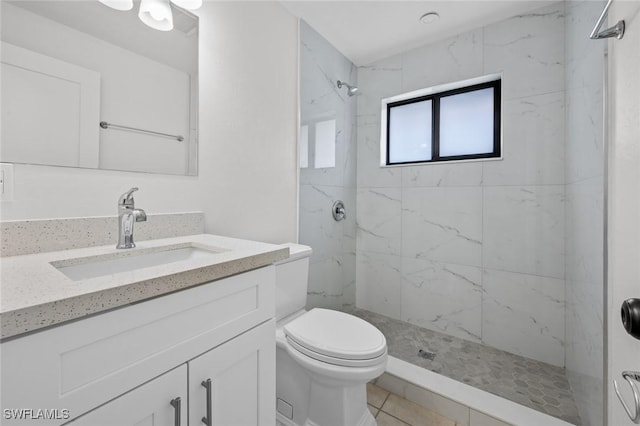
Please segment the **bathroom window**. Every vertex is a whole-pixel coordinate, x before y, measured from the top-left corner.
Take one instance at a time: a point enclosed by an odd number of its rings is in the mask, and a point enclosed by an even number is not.
[[[494,75],[458,83],[429,88],[382,100],[381,166],[388,166],[421,163],[501,158],[500,106],[501,100],[501,78]]]

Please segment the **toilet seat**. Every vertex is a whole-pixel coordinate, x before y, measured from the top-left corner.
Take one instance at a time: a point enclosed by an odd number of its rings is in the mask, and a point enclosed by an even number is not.
[[[349,367],[364,367],[373,366],[386,360],[387,349],[386,340],[383,334],[376,328],[362,319],[342,312],[318,308],[315,308],[287,323],[283,328],[287,341],[292,348],[313,359],[335,365]]]

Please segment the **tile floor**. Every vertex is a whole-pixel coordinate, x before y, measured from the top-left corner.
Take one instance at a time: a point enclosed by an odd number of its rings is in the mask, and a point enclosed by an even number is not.
[[[580,420],[570,387],[564,369],[515,355],[487,346],[470,342],[367,311],[354,308],[351,313],[368,321],[380,329],[387,339],[390,355],[475,387],[569,422],[575,425],[580,425]]]
[[[423,407],[385,390],[373,384],[369,383],[367,386],[367,398],[368,406],[371,412],[376,419],[378,426],[456,426],[455,422]]]

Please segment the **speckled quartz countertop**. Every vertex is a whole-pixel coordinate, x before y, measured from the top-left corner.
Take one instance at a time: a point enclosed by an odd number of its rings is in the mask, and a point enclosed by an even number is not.
[[[289,257],[288,247],[204,234],[137,242],[134,249],[118,250],[111,245],[0,258],[1,277],[0,310],[1,338],[4,339],[144,300],[271,264]],[[168,247],[175,248],[193,247],[214,251],[211,254],[139,269],[86,279],[71,279],[53,265],[64,266],[90,263],[98,259],[115,259],[162,251]]]

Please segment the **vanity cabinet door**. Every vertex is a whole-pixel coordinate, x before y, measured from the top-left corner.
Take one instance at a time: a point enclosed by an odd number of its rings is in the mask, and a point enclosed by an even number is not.
[[[68,423],[69,426],[172,426],[187,425],[187,365],[184,364],[134,389],[127,393]]]
[[[222,345],[209,351],[189,362],[189,422],[191,426],[203,425],[220,426],[239,426],[256,425],[271,426],[275,424],[275,324],[273,319],[250,330]]]

